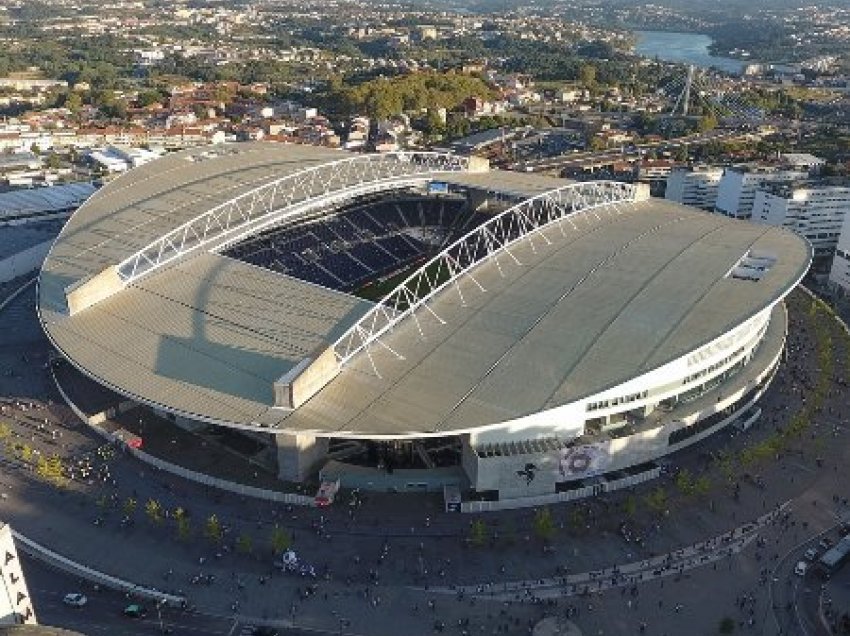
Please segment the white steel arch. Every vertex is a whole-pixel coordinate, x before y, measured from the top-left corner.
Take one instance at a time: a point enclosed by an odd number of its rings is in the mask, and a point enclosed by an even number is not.
[[[501,273],[498,256],[504,253],[511,260],[520,265],[517,258],[510,252],[510,247],[519,241],[537,235],[542,242],[551,243],[542,231],[546,227],[565,221],[573,225],[575,216],[589,214],[598,216],[597,208],[613,204],[633,202],[639,198],[638,186],[615,181],[595,181],[570,184],[527,199],[495,216],[464,235],[431,259],[402,282],[382,300],[373,307],[334,343],[333,350],[340,365],[344,365],[361,351],[369,349],[370,345],[377,344],[389,349],[379,338],[409,315],[416,319],[416,309],[425,309],[439,321],[443,322],[426,303],[448,285],[454,284],[463,301],[463,295],[456,281],[463,276],[468,276],[477,287],[484,289],[471,275],[471,271],[481,263],[493,257]]]
[[[327,203],[371,192],[421,183],[441,174],[469,171],[472,163],[469,157],[433,152],[394,152],[381,154],[362,154],[308,168],[263,185],[217,206],[186,222],[127,257],[116,266],[117,276],[125,286],[194,250],[202,248],[218,249],[256,233],[287,218],[294,218]]]

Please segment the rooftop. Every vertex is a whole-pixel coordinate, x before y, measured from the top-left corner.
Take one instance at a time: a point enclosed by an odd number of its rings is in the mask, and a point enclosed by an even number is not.
[[[14,190],[0,193],[0,223],[13,219],[37,216],[47,213],[60,212],[78,207],[96,191],[97,187],[89,182],[76,182],[66,184],[35,188]]]
[[[335,340],[369,308],[368,302],[206,251],[168,265],[82,312],[68,316],[63,288],[119,260],[149,240],[224,199],[274,177],[347,154],[313,148],[267,144],[243,144],[238,150],[225,147],[219,156],[190,161],[180,152],[129,172],[97,193],[68,223],[41,273],[38,302],[43,325],[54,343],[78,367],[113,390],[175,413],[220,424],[355,436],[437,435],[483,427],[551,408],[603,391],[692,351],[773,304],[804,274],[810,256],[807,242],[782,229],[738,221],[659,200],[619,205],[533,233],[510,249],[522,266],[505,256],[479,264],[472,275],[487,291],[483,294],[470,278],[458,279],[465,304],[454,286],[448,286],[427,304],[446,324],[422,310],[381,338],[402,360],[378,345],[353,359],[336,378],[294,412],[273,407],[273,382]],[[479,175],[453,175],[449,181],[529,196],[565,181],[540,182],[538,176],[494,171]],[[776,261],[757,283],[726,276],[749,251],[774,255]]]

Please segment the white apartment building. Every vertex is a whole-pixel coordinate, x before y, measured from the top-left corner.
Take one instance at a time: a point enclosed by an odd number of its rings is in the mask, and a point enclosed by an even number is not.
[[[829,276],[829,286],[840,295],[845,296],[850,294],[850,215],[845,215],[841,230],[839,236]]]
[[[755,192],[751,221],[777,226],[783,226],[808,240],[814,249],[815,265],[828,265],[822,261],[831,257],[837,245],[842,226],[850,208],[850,187],[845,186],[811,183],[802,184],[775,184],[761,187]]]
[[[667,179],[666,185],[665,198],[684,205],[706,209],[713,210],[717,200],[719,184],[723,175],[723,168],[710,166],[699,165],[693,166],[679,167],[672,169]]]
[[[719,183],[716,203],[715,207],[716,211],[730,217],[741,219],[747,219],[751,218],[756,191],[761,187],[775,183],[785,183],[802,181],[809,177],[809,172],[805,170],[784,169],[774,166],[763,166],[743,165],[729,168],[725,171]]]

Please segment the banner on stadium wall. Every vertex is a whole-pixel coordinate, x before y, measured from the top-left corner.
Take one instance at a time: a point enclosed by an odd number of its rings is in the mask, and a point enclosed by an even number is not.
[[[591,444],[561,449],[558,464],[558,471],[560,480],[574,480],[593,476],[605,471],[611,462],[607,443],[601,442],[599,443]]]

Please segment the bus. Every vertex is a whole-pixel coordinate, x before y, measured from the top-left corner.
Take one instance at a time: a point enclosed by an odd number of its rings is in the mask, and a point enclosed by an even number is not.
[[[818,561],[818,569],[823,575],[828,576],[838,571],[850,558],[850,533],[841,539],[836,545],[825,552]]]

